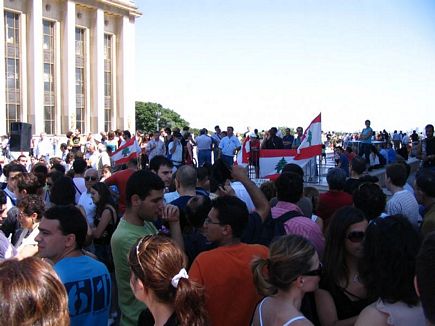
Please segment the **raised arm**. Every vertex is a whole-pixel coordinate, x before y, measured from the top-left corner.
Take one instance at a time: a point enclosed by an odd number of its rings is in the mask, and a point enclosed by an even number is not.
[[[242,167],[238,166],[233,166],[231,173],[232,178],[242,183],[249,195],[255,207],[255,211],[259,214],[263,222],[266,219],[270,212],[270,207],[269,203],[267,199],[260,189],[256,185],[256,184],[249,179],[246,169]]]

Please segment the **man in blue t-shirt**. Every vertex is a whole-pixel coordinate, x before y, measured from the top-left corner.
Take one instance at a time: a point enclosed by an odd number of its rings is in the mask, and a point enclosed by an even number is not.
[[[227,136],[221,139],[219,145],[221,156],[220,156],[228,166],[233,166],[234,162],[234,157],[241,148],[241,145],[239,140],[234,134],[234,128],[230,126],[228,127],[227,128]]]
[[[369,158],[370,154],[370,150],[371,140],[372,142],[373,131],[369,124],[371,124],[370,120],[366,120],[365,123],[365,127],[362,131],[360,135],[360,139],[361,145],[359,153],[360,157],[364,155],[367,163],[369,163],[370,159]]]
[[[71,325],[85,326],[90,325],[107,326],[111,299],[111,281],[109,272],[104,264],[90,257],[83,255],[82,249],[85,242],[88,226],[85,218],[77,207],[72,206],[55,206],[47,210],[39,225],[39,233],[36,238],[38,245],[39,255],[44,258],[48,258],[54,263],[53,267],[64,285],[68,295],[68,302]]]

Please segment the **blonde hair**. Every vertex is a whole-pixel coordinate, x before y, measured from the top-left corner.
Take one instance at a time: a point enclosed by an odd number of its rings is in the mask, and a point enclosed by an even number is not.
[[[297,235],[287,235],[281,237],[270,245],[270,251],[269,258],[265,259],[258,259],[253,262],[251,268],[253,273],[254,283],[258,291],[261,295],[268,296],[276,294],[278,289],[286,291],[290,288],[294,280],[302,274],[310,270],[312,259],[315,254],[315,250],[312,244],[306,239]]]

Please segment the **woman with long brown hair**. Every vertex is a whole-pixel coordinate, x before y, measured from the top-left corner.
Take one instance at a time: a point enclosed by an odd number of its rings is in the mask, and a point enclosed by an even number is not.
[[[360,312],[373,301],[367,294],[367,289],[361,281],[358,271],[358,265],[363,253],[363,242],[368,222],[363,212],[356,208],[349,206],[345,206],[336,211],[330,222],[326,237],[326,244],[324,258],[324,271],[320,285],[320,289],[316,291],[315,296],[317,311],[321,326],[345,326],[354,324]]]
[[[252,264],[252,270],[254,279],[254,283],[259,293],[266,297],[258,304],[253,318],[252,325],[256,326],[271,325],[283,325],[287,326],[293,324],[310,326],[313,325],[301,312],[301,303],[305,293],[314,291],[317,289],[322,269],[318,255],[314,247],[309,240],[297,235],[287,235],[279,238],[271,244],[269,258],[265,259],[257,259]]]
[[[151,235],[139,239],[136,245],[130,251],[128,259],[131,271],[130,285],[136,298],[145,303],[148,308],[140,315],[138,325],[154,325],[158,326],[167,325],[200,326],[208,324],[206,315],[203,290],[198,284],[189,280],[186,270],[186,257],[183,251],[168,237],[156,235]]]
[[[46,326],[70,326],[70,321],[69,316],[66,290],[51,266],[47,263],[38,258],[31,257],[20,260],[6,260],[0,263],[0,325],[17,326],[35,325]]]

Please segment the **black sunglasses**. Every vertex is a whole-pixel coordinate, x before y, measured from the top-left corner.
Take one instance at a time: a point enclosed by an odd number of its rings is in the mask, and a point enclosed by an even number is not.
[[[354,243],[358,243],[363,241],[365,237],[365,232],[361,231],[353,231],[349,233],[348,233],[346,237],[348,240]]]
[[[85,176],[87,177],[84,177],[85,181],[91,181],[89,180],[96,181],[97,179],[97,177],[91,176],[93,177],[89,176]]]
[[[307,272],[302,274],[304,276],[321,276],[323,271],[323,268],[322,263],[319,263],[319,267],[317,269],[313,270]]]

